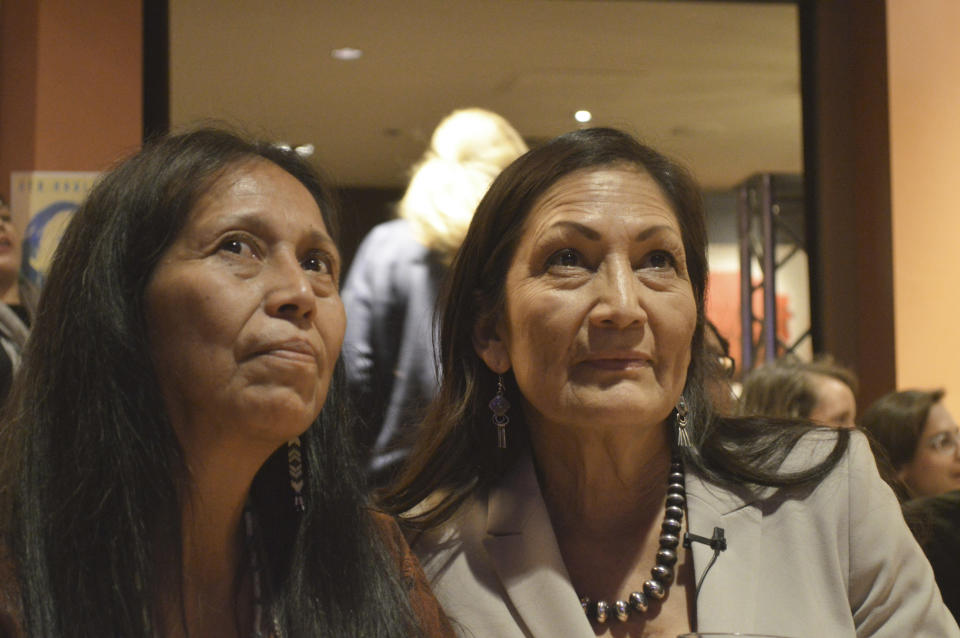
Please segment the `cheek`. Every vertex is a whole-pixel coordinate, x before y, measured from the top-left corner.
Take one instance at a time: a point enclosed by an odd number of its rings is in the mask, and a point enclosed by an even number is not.
[[[580,327],[576,310],[577,304],[568,296],[546,293],[536,294],[521,290],[508,301],[507,315],[508,319],[505,338],[513,367],[518,370],[533,370],[541,372],[553,364],[562,363]]]
[[[667,349],[676,353],[674,360],[684,373],[691,359],[692,343],[696,325],[697,310],[692,298],[677,304],[672,304],[659,315],[662,319],[658,322],[659,332],[663,337],[664,345]]]
[[[318,330],[330,361],[328,368],[332,369],[339,355],[342,346],[346,324],[346,316],[344,306],[339,296],[323,299],[318,305],[318,318],[317,322]]]
[[[189,368],[202,367],[205,361],[221,360],[223,356],[232,357],[235,342],[244,322],[244,314],[239,306],[242,300],[232,295],[225,295],[223,287],[198,286],[195,282],[171,280],[162,280],[147,288],[146,316],[149,338],[157,367],[176,368],[157,372],[193,373]]]

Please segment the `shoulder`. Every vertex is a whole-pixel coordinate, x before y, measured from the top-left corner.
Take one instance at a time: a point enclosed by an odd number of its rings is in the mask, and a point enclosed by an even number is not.
[[[407,536],[411,547],[419,559],[430,581],[436,583],[450,567],[457,557],[468,556],[480,551],[487,524],[487,497],[483,494],[473,494],[460,504],[450,517],[434,527],[426,530],[413,530]],[[434,495],[407,513],[413,517],[427,510],[435,499],[439,501],[439,495]]]
[[[415,238],[410,223],[404,219],[397,219],[379,224],[369,231],[362,241],[358,250],[358,255],[365,254],[367,258],[381,260],[386,256],[427,254],[428,249]]]
[[[432,592],[417,559],[411,551],[395,519],[389,515],[378,512],[372,512],[373,524],[380,532],[388,552],[397,562],[401,582],[407,590],[412,609],[421,626],[424,636],[428,638],[442,638],[454,635],[448,620]]]
[[[408,220],[398,219],[375,226],[361,241],[348,272],[344,285],[344,295],[348,297],[368,288],[374,288],[381,294],[397,286],[403,287],[405,279],[423,269],[423,265],[429,262],[430,251],[413,237]]]
[[[19,583],[16,572],[16,565],[5,539],[0,538],[0,638],[18,638],[24,635],[22,628],[22,603],[20,593]]]
[[[906,524],[899,502],[888,484],[881,478],[865,434],[853,430],[844,455],[805,499],[807,517],[815,522],[814,528],[808,530],[811,537],[819,535],[821,549],[828,548],[837,554],[846,585],[848,602],[859,634],[874,636],[901,635],[958,635],[955,623],[943,604],[929,564]],[[829,432],[815,437],[804,437],[790,456],[807,454],[822,460],[830,451]]]

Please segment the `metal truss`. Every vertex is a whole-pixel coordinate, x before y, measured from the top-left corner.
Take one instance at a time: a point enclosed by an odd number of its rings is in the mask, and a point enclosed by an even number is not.
[[[802,176],[791,174],[762,173],[751,176],[738,187],[738,197],[741,321],[742,370],[747,371],[760,364],[759,357],[768,362],[788,353],[794,353],[811,338],[810,326],[792,342],[784,342],[777,336],[777,272],[793,259],[805,259],[807,255],[804,218]],[[753,300],[756,291],[761,291],[762,309],[759,314],[755,312]],[[753,282],[753,273],[759,271],[760,281]]]

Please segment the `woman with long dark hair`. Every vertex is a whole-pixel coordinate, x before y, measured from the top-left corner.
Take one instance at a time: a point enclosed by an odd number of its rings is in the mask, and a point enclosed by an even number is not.
[[[399,484],[383,497],[387,505],[425,532],[412,543],[445,610],[465,635],[508,637],[561,635],[566,637],[676,635],[692,630],[773,634],[783,636],[960,636],[936,589],[931,570],[903,521],[896,499],[878,475],[863,436],[802,423],[716,415],[709,401],[710,376],[719,368],[707,359],[703,335],[707,272],[705,223],[697,185],[681,167],[622,132],[606,128],[570,132],[528,152],[501,173],[481,202],[456,259],[439,309],[442,383]]]
[[[8,626],[20,623],[29,636],[391,636],[444,635],[449,629],[394,523],[368,509],[347,417],[341,409],[340,349],[345,318],[338,291],[339,259],[334,198],[314,170],[294,153],[217,130],[203,129],[157,140],[104,176],[77,212],[56,253],[3,427],[4,589]]]

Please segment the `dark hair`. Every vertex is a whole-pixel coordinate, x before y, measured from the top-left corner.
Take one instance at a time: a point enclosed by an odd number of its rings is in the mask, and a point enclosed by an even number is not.
[[[864,414],[861,421],[863,429],[869,433],[875,452],[879,449],[891,465],[894,470],[898,470],[911,461],[916,451],[931,409],[934,405],[942,400],[945,394],[943,389],[929,391],[919,390],[908,390],[890,393],[876,400]]]
[[[785,485],[814,480],[829,470],[845,450],[848,434],[838,433],[838,444],[827,460],[808,471],[786,477],[774,471],[803,433],[803,429],[774,436],[766,421],[714,416],[703,382],[717,367],[708,364],[703,344],[705,293],[707,281],[706,232],[700,190],[687,171],[658,152],[622,132],[604,127],[570,132],[526,153],[501,173],[479,205],[465,239],[454,262],[439,303],[441,387],[421,429],[418,442],[396,486],[382,496],[385,506],[395,512],[407,511],[436,490],[444,496],[421,515],[407,520],[411,524],[435,525],[446,518],[473,490],[493,484],[519,455],[524,445],[511,444],[507,450],[498,449],[486,404],[495,393],[497,379],[474,351],[473,331],[477,321],[489,321],[504,308],[506,276],[528,216],[538,199],[561,178],[580,170],[620,165],[635,167],[649,174],[658,184],[674,209],[681,232],[697,311],[697,321],[684,393],[696,445],[683,451],[688,464],[713,480],[730,483],[742,480],[765,485]],[[511,440],[521,442],[527,437],[526,427],[519,415],[510,421]],[[511,374],[503,375],[510,394],[518,393]]]
[[[160,256],[180,232],[196,203],[222,175],[250,161],[271,161],[297,179],[315,198],[330,234],[337,236],[334,196],[313,168],[294,153],[260,142],[249,142],[229,132],[207,128],[155,140],[100,179],[76,214],[55,254],[2,433],[4,461],[4,531],[17,559],[27,632],[37,636],[153,636],[162,622],[157,606],[158,563],[180,560],[181,489],[189,480],[182,452],[167,415],[148,347],[143,293]],[[302,438],[306,510],[298,514],[290,501],[284,446],[260,469],[251,486],[250,502],[262,526],[265,601],[288,635],[416,635],[412,612],[395,564],[370,517],[348,422],[340,406],[342,374],[338,363],[324,409]]]

